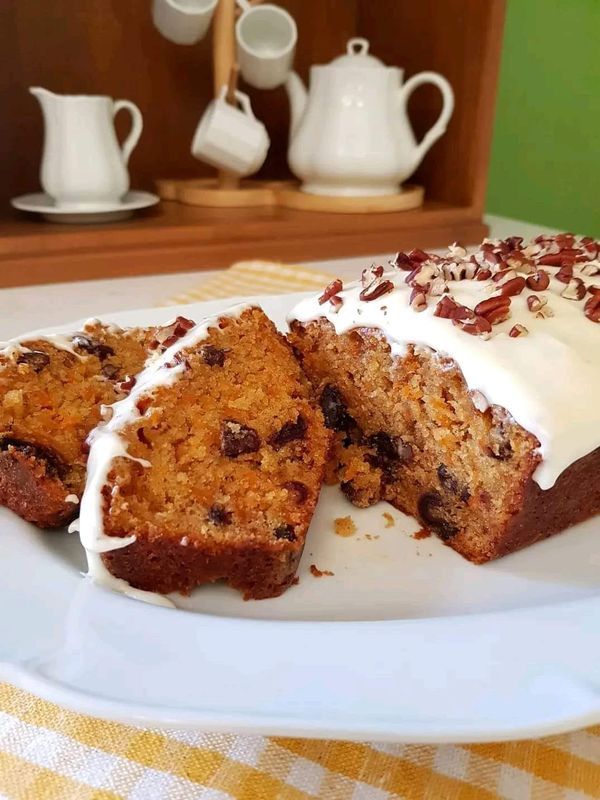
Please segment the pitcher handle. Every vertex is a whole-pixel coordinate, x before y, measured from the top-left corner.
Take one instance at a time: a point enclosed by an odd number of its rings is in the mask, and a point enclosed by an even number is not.
[[[113,118],[117,115],[120,110],[125,109],[131,114],[132,120],[132,126],[130,131],[124,142],[121,146],[121,151],[124,165],[127,166],[131,153],[138,143],[143,129],[143,117],[139,108],[132,102],[128,100],[117,100],[113,102]]]
[[[409,97],[416,88],[427,83],[431,83],[438,87],[442,95],[443,105],[441,112],[437,120],[427,132],[416,148],[417,158],[415,169],[432,145],[445,133],[448,122],[454,109],[454,94],[450,83],[440,74],[429,71],[424,71],[413,76],[401,87],[399,96],[406,106]]]

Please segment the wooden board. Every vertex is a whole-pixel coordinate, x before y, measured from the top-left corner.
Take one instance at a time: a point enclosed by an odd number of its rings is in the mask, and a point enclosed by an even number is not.
[[[414,211],[364,215],[327,214],[279,208],[200,208],[167,201],[127,222],[106,225],[70,227],[19,217],[0,225],[0,286],[10,286],[226,267],[238,259],[261,258],[293,262],[379,253],[414,247],[442,247],[455,240],[468,244],[480,241],[488,232],[474,209],[427,201],[423,207]]]

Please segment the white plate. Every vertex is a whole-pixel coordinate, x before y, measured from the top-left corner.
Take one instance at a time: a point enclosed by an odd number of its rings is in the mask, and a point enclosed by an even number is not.
[[[299,571],[300,583],[278,599],[246,602],[225,586],[203,587],[187,599],[173,598],[182,611],[157,608],[99,589],[80,576],[85,561],[76,536],[61,532],[41,532],[0,508],[0,676],[70,708],[98,716],[155,726],[189,726],[207,730],[414,742],[487,741],[542,735],[600,722],[600,519],[591,522],[487,566],[472,566],[435,538],[416,541],[409,535],[420,526],[385,505],[362,511],[350,507],[335,487],[323,491]],[[122,324],[147,324],[167,321],[179,312],[196,319],[227,307],[229,299],[178,307],[124,312],[103,317]],[[256,298],[279,325],[301,295]],[[349,539],[333,535],[333,518],[351,514],[359,532]],[[336,573],[331,577],[312,577],[309,565]],[[392,512],[396,526],[384,527],[383,511]]]
[[[120,221],[131,217],[134,211],[150,207],[160,202],[160,198],[156,195],[145,191],[129,191],[120,201],[111,206],[102,204],[95,208],[91,206],[83,210],[77,206],[69,207],[68,205],[56,206],[53,199],[48,195],[42,192],[24,195],[11,200],[12,206],[19,210],[40,214],[48,221],[69,224],[91,224]]]

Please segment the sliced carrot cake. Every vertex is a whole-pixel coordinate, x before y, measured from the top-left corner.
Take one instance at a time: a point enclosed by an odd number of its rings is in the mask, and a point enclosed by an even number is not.
[[[127,392],[129,377],[141,369],[147,356],[146,343],[148,333],[138,329],[125,330],[92,319],[81,331],[68,334],[31,337],[17,339],[0,346],[0,504],[8,507],[25,519],[44,528],[59,527],[76,515],[85,480],[87,454],[86,437],[99,421],[101,405],[113,403]]]
[[[122,579],[135,589],[165,594],[176,591],[186,593],[201,584],[222,579],[251,599],[277,596],[292,584],[320,489],[331,436],[324,424],[321,410],[312,399],[312,391],[286,340],[258,307],[242,306],[198,324],[182,319],[171,337],[155,342],[156,356],[139,376],[129,396],[108,409],[106,421],[92,433],[87,483],[79,523],[81,540],[88,553],[91,575],[102,584]]]

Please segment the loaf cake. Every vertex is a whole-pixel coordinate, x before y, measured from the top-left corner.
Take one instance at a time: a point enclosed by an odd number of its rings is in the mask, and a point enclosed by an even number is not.
[[[8,507],[25,519],[43,528],[60,527],[76,514],[85,480],[85,466],[87,458],[86,437],[100,419],[100,407],[124,396],[129,378],[141,369],[147,356],[146,343],[147,333],[138,329],[125,330],[93,320],[80,331],[69,334],[16,339],[0,346],[0,504]]]
[[[331,438],[311,389],[286,340],[258,307],[241,305],[197,325],[180,317],[168,336],[154,343],[156,356],[140,374],[129,396],[107,409],[107,420],[91,434],[88,477],[78,526],[93,578],[110,586],[117,579],[142,592],[187,594],[198,585],[222,579],[249,598],[276,597],[293,582],[320,489]]]
[[[319,295],[300,302],[289,317],[291,342],[320,399],[326,425],[336,433],[331,473],[349,500],[362,508],[383,499],[412,516],[471,562],[482,563],[515,551],[600,512],[600,265],[598,241],[566,234],[524,242],[520,237],[486,241],[471,255],[455,243],[444,257],[417,250],[398,254],[387,269],[377,264],[363,271],[361,280],[345,287],[336,279]]]

